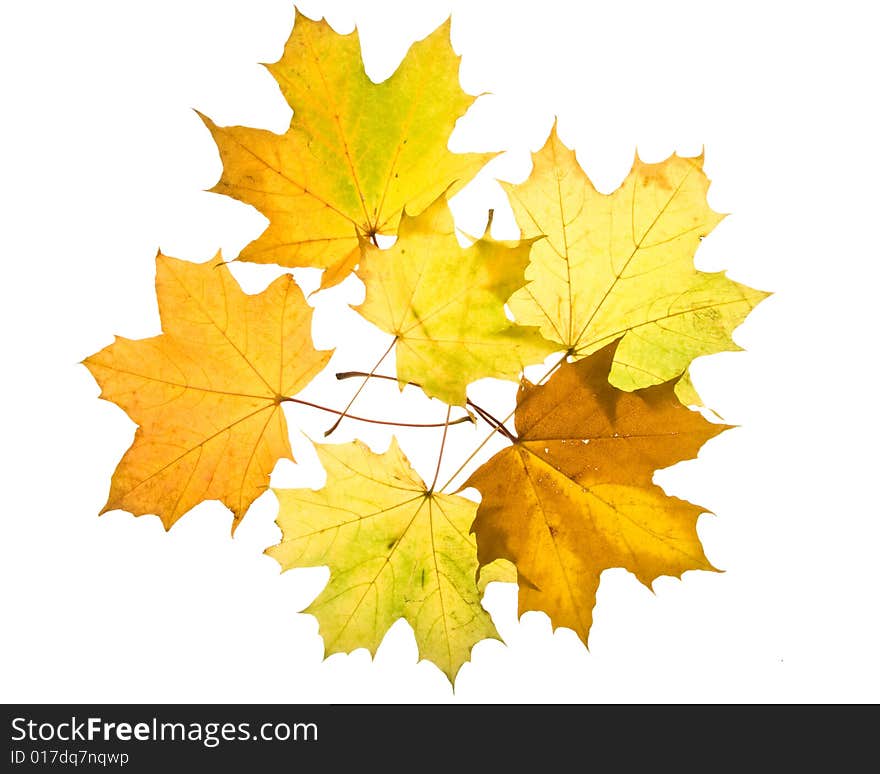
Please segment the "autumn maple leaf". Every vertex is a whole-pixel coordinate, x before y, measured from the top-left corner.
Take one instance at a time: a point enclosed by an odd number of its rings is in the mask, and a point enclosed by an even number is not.
[[[357,31],[339,36],[324,20],[317,22],[298,14],[280,61],[267,66],[294,112],[289,130],[283,135],[246,127],[220,127],[203,117],[217,144],[223,164],[221,180],[211,189],[253,205],[270,220],[267,230],[239,254],[241,260],[295,267],[307,266],[325,268],[322,284],[325,288],[344,279],[360,259],[359,237],[394,233],[405,205],[411,213],[424,208],[445,191],[451,194],[464,185],[494,154],[455,154],[446,145],[456,122],[475,99],[461,91],[458,79],[458,60],[449,42],[450,21],[413,46],[395,73],[382,83],[375,83],[364,73]]]
[[[713,570],[704,554],[695,527],[703,508],[664,493],[652,480],[655,470],[695,457],[703,443],[728,427],[709,422],[700,414],[685,408],[675,396],[673,381],[627,393],[612,386],[607,380],[619,344],[615,341],[585,359],[561,365],[545,385],[535,386],[524,380],[519,391],[515,419],[517,436],[512,446],[503,449],[473,473],[464,486],[474,486],[483,497],[473,525],[481,565],[503,558],[515,563],[520,581],[518,611],[539,610],[548,614],[554,626],[569,627],[586,643],[601,572],[607,568],[624,567],[648,586],[660,575],[679,576],[688,569]]]
[[[578,359],[621,337],[609,378],[613,385],[629,391],[681,376],[696,356],[740,348],[732,341],[731,332],[768,293],[731,281],[723,272],[709,273],[696,270],[692,259],[700,241],[724,218],[710,209],[706,197],[709,181],[702,169],[704,159],[673,156],[660,163],[645,163],[637,157],[629,174],[619,188],[607,196],[598,192],[577,162],[575,154],[561,143],[554,127],[544,147],[533,155],[533,172],[523,184],[504,184],[520,227],[526,235],[545,235],[533,248],[527,286],[513,295],[509,303],[518,323],[540,326],[543,335]],[[690,403],[697,399],[688,380],[683,385]]]
[[[477,504],[463,497],[430,491],[393,440],[387,452],[378,455],[361,443],[315,446],[328,477],[324,489],[274,490],[281,504],[277,521],[283,535],[281,543],[266,550],[284,569],[325,565],[330,567],[330,583],[305,612],[317,616],[327,655],[366,647],[373,655],[390,626],[402,616],[411,624],[421,656],[434,662],[453,681],[461,665],[467,660],[474,643],[486,638],[498,638],[494,625],[480,603],[480,592],[476,582],[477,554],[473,537],[468,533]]]
[[[524,274],[533,240],[509,242],[496,241],[487,233],[466,248],[459,244],[446,198],[441,196],[418,216],[402,215],[396,243],[385,251],[367,246],[357,275],[366,283],[365,299],[356,309],[361,315],[395,337],[397,372],[400,383],[415,382],[429,395],[450,404],[465,404],[467,384],[483,377],[518,378],[526,365],[540,362],[557,347],[543,339],[537,328],[515,325],[506,316],[504,306],[511,294],[525,284]]]
[[[240,288],[219,255],[208,263],[196,264],[159,254],[156,260],[156,288],[163,334],[139,341],[122,338],[83,361],[102,388],[101,397],[120,406],[138,426],[134,441],[113,473],[108,501],[101,512],[122,508],[136,515],[157,514],[167,529],[199,502],[217,498],[234,513],[233,530],[254,500],[268,487],[270,473],[279,458],[293,459],[281,401],[302,389],[325,365],[333,352],[314,350],[309,329],[312,312],[290,275],[281,276],[259,295],[247,295]]]

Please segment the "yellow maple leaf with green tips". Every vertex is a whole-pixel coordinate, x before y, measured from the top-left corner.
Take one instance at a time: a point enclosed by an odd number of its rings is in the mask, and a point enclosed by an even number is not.
[[[365,647],[374,655],[390,625],[403,616],[412,627],[421,657],[434,662],[452,682],[476,642],[488,638],[500,639],[488,613],[480,605],[481,592],[476,583],[477,545],[469,532],[478,504],[463,497],[430,492],[393,439],[388,451],[377,455],[361,442],[315,446],[328,478],[324,489],[273,490],[281,503],[277,523],[284,534],[281,543],[266,550],[285,569],[326,565],[330,567],[330,583],[305,611],[317,617],[327,655]],[[491,579],[510,579],[502,574]]]
[[[700,242],[724,217],[710,209],[706,197],[709,181],[702,169],[703,157],[672,156],[660,163],[646,163],[636,157],[631,171],[619,188],[608,195],[598,192],[577,162],[575,154],[558,140],[555,125],[544,147],[533,155],[533,172],[523,184],[503,183],[520,227],[527,236],[544,235],[535,245],[526,275],[530,283],[511,297],[510,306],[519,323],[540,326],[543,335],[579,359],[622,336],[609,377],[611,385],[632,391],[681,376],[696,356],[738,349],[730,334],[768,293],[731,281],[723,272],[709,273],[696,270],[692,258]],[[682,392],[690,404],[699,401],[689,381],[684,382]]]
[[[465,248],[458,243],[451,212],[443,195],[418,216],[402,215],[396,243],[384,251],[364,245],[365,253],[357,273],[366,285],[365,301],[355,308],[361,315],[395,337],[397,376],[401,383],[415,382],[429,395],[450,404],[465,404],[467,384],[484,377],[517,379],[526,365],[539,363],[559,348],[542,337],[537,327],[518,326],[506,317],[504,306],[511,294],[525,283],[524,272],[533,240],[499,241],[486,234]]]
[[[461,90],[458,78],[459,58],[451,48],[449,20],[411,48],[398,69],[385,81],[375,84],[364,72],[357,30],[342,36],[326,24],[298,14],[280,61],[267,66],[294,112],[290,127],[285,134],[240,126],[220,127],[202,116],[217,144],[223,164],[222,176],[211,191],[226,194],[255,207],[271,221],[263,234],[240,253],[241,260],[295,267],[324,267],[323,287],[342,281],[359,261],[359,236],[394,234],[404,206],[417,213],[444,191],[455,192],[469,181],[495,153],[451,153],[446,144],[457,120],[476,99]]]

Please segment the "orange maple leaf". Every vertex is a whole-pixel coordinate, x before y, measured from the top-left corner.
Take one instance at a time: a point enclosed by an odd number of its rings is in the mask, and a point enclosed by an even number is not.
[[[253,501],[269,486],[269,474],[279,458],[293,459],[281,401],[302,389],[326,364],[332,351],[315,351],[310,337],[311,310],[290,275],[281,276],[259,295],[244,294],[218,254],[212,261],[200,265],[158,254],[156,288],[163,334],[139,341],[117,337],[114,343],[83,361],[102,388],[101,397],[120,406],[138,426],[134,441],[113,473],[108,501],[100,513],[119,508],[137,515],[157,514],[167,529],[196,504],[217,498],[233,511],[233,531]]]

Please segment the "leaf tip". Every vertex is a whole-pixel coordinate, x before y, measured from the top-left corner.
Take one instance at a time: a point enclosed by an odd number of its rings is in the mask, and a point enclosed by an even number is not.
[[[213,133],[217,126],[213,120],[205,114],[196,108],[191,108],[194,113],[198,116],[206,127]]]
[[[447,43],[454,58],[457,60],[461,60],[461,55],[456,52],[452,40],[452,16],[450,12],[441,23],[430,32],[418,40],[417,42],[429,41],[435,38],[441,39]]]
[[[547,151],[549,151],[553,146],[560,145],[564,145],[559,137],[558,122],[558,116],[554,114],[552,123],[546,139],[537,151],[533,152],[533,155]]]
[[[289,568],[286,568],[281,560],[277,555],[277,549],[281,548],[281,543],[279,543],[274,545],[266,547],[262,552],[263,555],[273,560],[277,567],[279,575],[284,572]],[[277,524],[277,519],[275,523]]]

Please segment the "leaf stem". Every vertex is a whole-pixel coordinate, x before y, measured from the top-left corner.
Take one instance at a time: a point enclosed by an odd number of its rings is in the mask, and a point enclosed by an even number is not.
[[[494,435],[496,431],[500,432],[501,427],[515,415],[516,408],[513,409],[497,427],[493,427],[492,431],[489,434],[477,447],[440,488],[440,491],[445,490],[455,479],[491,439]],[[539,385],[545,382],[568,357],[570,353],[566,352],[535,384]],[[512,434],[508,434],[508,439],[515,443],[516,439]]]
[[[452,407],[450,404],[447,409],[446,421],[444,424],[444,428],[441,441],[440,450],[438,456],[437,464],[432,482],[428,491],[428,494],[434,493],[433,492],[438,479],[443,456],[448,429],[450,425],[450,418]]]
[[[343,414],[350,419],[368,423],[392,426],[419,428],[430,428],[441,427],[448,428],[449,426],[474,421],[473,417],[469,415],[463,416],[450,421],[448,414],[446,422],[430,423],[411,423],[388,420],[383,420],[368,418],[346,413],[342,411],[297,398],[291,397],[282,397],[279,402],[290,402],[306,406],[330,413],[342,416]]]
[[[398,339],[396,335],[386,350],[368,374],[366,374],[364,380],[359,387],[343,411],[339,415],[337,419],[331,427],[323,433],[325,438],[335,431],[343,419],[347,414],[348,410],[353,404],[371,377],[384,360],[392,350]]]
[[[466,405],[472,407],[485,422],[500,432],[513,442],[515,438],[502,422],[469,398],[466,401]],[[349,371],[345,372],[339,372],[335,375],[338,380],[342,380],[350,378],[362,377],[393,381],[398,382],[397,378],[392,376],[356,371]],[[417,383],[412,381],[404,383],[408,386],[422,387]]]
[[[471,405],[480,417],[490,425],[493,429],[493,431],[498,431],[512,442],[516,440],[515,436],[510,431],[502,422],[494,417],[485,410],[469,401],[469,405]]]

